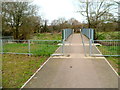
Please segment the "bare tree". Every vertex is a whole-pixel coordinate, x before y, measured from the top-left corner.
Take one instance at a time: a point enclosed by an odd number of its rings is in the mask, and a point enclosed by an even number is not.
[[[52,21],[51,26],[53,26],[54,31],[60,32],[61,30],[62,29],[63,29],[67,26],[66,23],[67,22],[65,18],[59,18],[57,19]]]
[[[101,18],[102,19],[101,17],[106,15],[109,14],[110,9],[111,9],[114,4],[106,0],[86,0],[82,1],[84,0],[79,0],[80,4],[79,3],[80,10],[77,12],[81,12],[79,13],[84,16],[85,17],[86,17],[88,24],[88,28],[94,27],[95,29],[100,22],[101,20],[102,22]]]
[[[110,22],[115,20],[113,20],[114,18],[114,17],[113,13],[109,12],[114,9],[114,2],[107,0],[86,0],[82,1],[84,0],[79,0],[79,8],[80,10],[78,12],[85,17],[86,17],[88,25],[88,28],[94,28],[95,30],[95,39],[97,39],[99,37],[97,33],[99,31],[102,29],[103,30],[105,30],[106,26],[106,23],[108,25],[107,26],[112,25],[116,25],[114,24],[109,24],[107,23],[112,23]]]

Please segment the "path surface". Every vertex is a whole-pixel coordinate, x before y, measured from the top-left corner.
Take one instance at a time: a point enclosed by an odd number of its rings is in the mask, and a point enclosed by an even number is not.
[[[65,52],[66,56],[60,57],[62,56],[54,57],[50,58],[50,59],[38,73],[31,79],[29,83],[28,82],[24,88],[118,88],[118,78],[117,76],[104,59],[105,58],[99,57],[85,57],[84,54],[83,46],[82,46],[80,34],[74,34],[70,37],[69,38],[65,47]],[[60,50],[56,51],[59,52]],[[71,45],[68,45],[69,44]]]

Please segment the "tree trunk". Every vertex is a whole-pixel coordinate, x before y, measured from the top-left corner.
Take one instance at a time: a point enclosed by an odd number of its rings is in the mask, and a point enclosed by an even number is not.
[[[88,28],[91,28],[91,26],[89,14],[89,4],[88,0],[87,0],[86,4],[87,3],[86,9],[87,17],[88,24]]]

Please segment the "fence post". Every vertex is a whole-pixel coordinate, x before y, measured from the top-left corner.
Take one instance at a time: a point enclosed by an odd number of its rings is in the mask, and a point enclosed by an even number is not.
[[[28,40],[28,47],[29,57],[30,55],[30,40]]]
[[[91,39],[91,29],[89,29],[89,39]]]
[[[3,54],[3,43],[1,38],[0,42],[1,46],[0,44],[1,48],[0,46],[1,50],[1,54]]]
[[[62,52],[64,56],[64,38],[62,41]]]
[[[94,40],[94,31],[95,30],[91,29],[91,39]]]
[[[2,48],[3,50],[2,40],[1,38],[0,43],[1,54],[0,57],[0,79],[1,77],[0,82],[0,89],[2,90],[2,56],[3,52]]]
[[[91,57],[92,54],[92,40],[90,38],[89,43],[89,53]]]
[[[65,30],[63,28],[62,33],[62,53],[64,56],[64,41],[66,37],[65,36]]]
[[[82,30],[80,28],[80,34],[82,41],[84,50],[85,56],[87,56],[85,46],[84,41],[82,35]]]

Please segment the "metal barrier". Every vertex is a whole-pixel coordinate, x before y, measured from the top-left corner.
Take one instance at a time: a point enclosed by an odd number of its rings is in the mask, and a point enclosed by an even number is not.
[[[90,28],[82,28],[84,29],[80,29],[80,33],[81,37],[84,50],[85,55],[86,57],[88,53],[90,56],[90,48],[91,50],[90,45],[90,39],[93,40],[94,38],[94,30]],[[85,37],[83,37],[84,34]],[[84,38],[87,37],[86,39]],[[84,41],[84,39],[85,39],[85,40]]]
[[[62,52],[64,56],[65,54],[65,46],[66,40],[67,40],[69,36],[73,34],[73,29],[63,29],[62,32],[62,44],[63,42],[62,48]]]
[[[80,34],[82,41],[84,52],[85,56],[87,56],[85,44],[83,37],[81,30],[80,28]]]
[[[80,30],[81,32],[81,36],[84,50],[85,54],[86,57],[89,51],[89,55],[92,56],[120,56],[120,49],[119,51],[120,45],[120,40],[94,40],[94,30],[93,29],[89,29],[83,28],[84,29]],[[89,39],[85,39],[84,41],[82,34],[88,38]]]
[[[63,29],[62,32],[62,40],[67,40],[68,37],[72,34],[73,34],[73,29]]]
[[[47,55],[49,56],[54,53],[54,52],[59,46],[58,44],[63,42],[60,40],[1,40],[2,44],[2,52],[0,53],[5,54],[5,53],[10,54],[21,54],[36,55],[40,55],[44,56]]]
[[[120,50],[119,52],[120,44],[120,40],[90,40],[90,56],[120,56]]]
[[[58,46],[59,47],[61,44],[62,46],[60,48],[59,53],[58,51],[59,55],[64,55],[65,51],[64,48],[65,42],[68,38],[73,32],[73,30],[71,29],[64,29],[62,32],[62,40],[10,40],[4,39],[6,40],[2,39],[4,40],[1,39],[0,41],[2,44],[2,49],[0,53],[3,54],[21,54],[36,55],[44,55],[42,56],[46,55],[50,55],[54,53]],[[57,55],[56,53],[55,55]]]
[[[81,31],[83,35],[84,35],[89,39],[95,40],[94,39],[94,30],[90,28],[83,28]]]
[[[0,39],[7,40],[14,40],[14,37],[12,36],[0,36]]]

